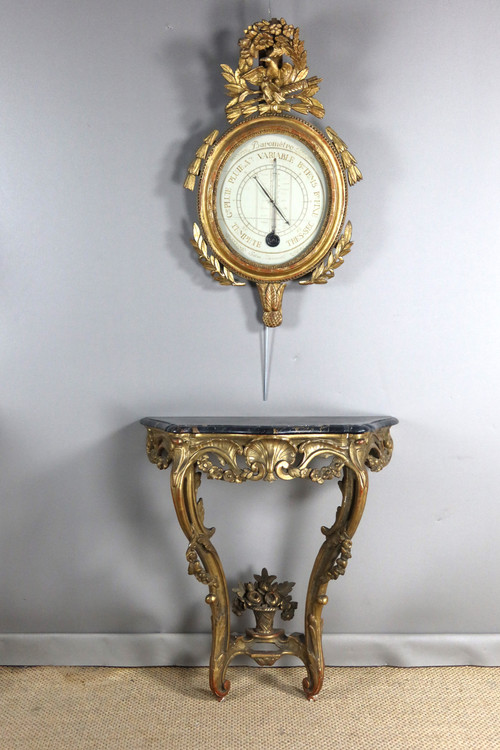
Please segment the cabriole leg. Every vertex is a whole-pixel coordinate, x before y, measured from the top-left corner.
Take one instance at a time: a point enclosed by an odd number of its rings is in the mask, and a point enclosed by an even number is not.
[[[311,700],[315,699],[322,687],[324,676],[324,661],[322,643],[322,632],[323,628],[322,609],[328,601],[327,590],[329,581],[344,574],[348,560],[351,556],[352,537],[361,518],[367,494],[368,484],[366,471],[344,466],[342,479],[339,483],[342,494],[342,505],[338,508],[335,522],[331,528],[322,527],[322,531],[326,538],[317,555],[310,577],[306,601],[305,618],[305,664],[308,676],[303,680],[303,686],[306,696]]]
[[[200,481],[200,476],[195,470],[193,465],[181,472],[171,471],[171,486],[173,499],[180,525],[189,540],[189,545],[186,555],[188,562],[188,573],[194,575],[197,580],[210,588],[205,600],[211,609],[212,631],[212,642],[209,674],[210,688],[219,700],[223,699],[229,691],[230,683],[225,677],[230,634],[230,615],[228,589],[221,561],[210,539],[216,530],[204,526],[204,510],[202,500],[197,500],[197,491]]]

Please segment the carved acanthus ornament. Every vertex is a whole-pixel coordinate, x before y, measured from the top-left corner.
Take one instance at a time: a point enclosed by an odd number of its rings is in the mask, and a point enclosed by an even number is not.
[[[147,433],[146,450],[150,462],[156,465],[158,469],[163,470],[167,469],[172,461],[173,453],[173,445],[170,437],[165,432],[156,430],[148,429]]]
[[[279,479],[289,480],[297,478],[307,479],[320,484],[327,480],[340,476],[347,455],[338,454],[343,449],[339,444],[324,440],[297,440],[279,437],[262,437],[251,440],[244,446],[240,446],[232,441],[226,441],[227,452],[225,459],[220,452],[217,457],[222,466],[215,466],[206,452],[196,464],[199,470],[210,478],[239,483],[249,480],[253,481],[264,480],[270,482]],[[322,467],[311,467],[312,461],[318,458],[329,458],[329,463]],[[241,468],[237,460],[238,455],[247,463]],[[224,469],[224,464],[230,468]]]
[[[378,440],[370,445],[370,449],[365,459],[365,463],[371,471],[378,472],[387,466],[391,458],[393,450],[393,440],[388,428],[382,431]]]
[[[287,283],[281,282],[259,282],[257,286],[261,302],[263,313],[263,322],[268,327],[276,327],[281,325],[283,319],[282,310],[282,305],[283,293]]]
[[[352,442],[350,449],[351,456],[357,461],[368,467],[371,471],[378,472],[387,466],[392,456],[393,448],[393,440],[390,434],[389,428],[383,428],[374,433],[365,433],[359,438]]]
[[[162,470],[168,467],[175,451],[177,467],[184,466],[188,463],[194,464],[198,470],[209,478],[238,484],[246,481],[250,481],[303,478],[321,484],[336,477],[340,477],[344,466],[351,465],[361,469],[366,466],[373,471],[380,471],[390,460],[393,444],[388,428],[365,433],[361,436],[336,435],[327,437],[315,436],[307,439],[290,436],[257,436],[233,435],[214,439],[199,435],[178,435],[174,441],[167,437],[165,432],[149,428],[147,446],[148,458]],[[328,459],[326,466],[310,466],[316,459]]]

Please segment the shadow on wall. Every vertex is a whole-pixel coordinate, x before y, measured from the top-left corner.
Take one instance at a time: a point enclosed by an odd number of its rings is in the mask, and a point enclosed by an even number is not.
[[[35,461],[25,467],[24,475],[3,502],[9,536],[2,539],[2,602],[7,603],[0,615],[0,632],[91,633],[119,633],[182,632],[188,629],[184,608],[172,606],[171,602],[183,602],[186,598],[185,582],[179,574],[185,550],[185,540],[178,527],[170,496],[168,476],[148,463],[145,451],[145,429],[137,423],[121,429],[104,440],[38,472]]]
[[[316,13],[308,5],[301,30],[308,50],[308,65],[323,79],[318,96],[325,106],[326,114],[321,127],[331,125],[355,155],[364,178],[362,182],[350,190],[347,217],[352,219],[354,248],[331,283],[356,288],[357,283],[384,251],[384,240],[389,230],[387,217],[390,191],[404,179],[404,162],[394,150],[387,135],[378,124],[380,106],[375,99],[375,93],[380,87],[380,78],[389,81],[394,72],[385,70],[378,65],[379,51],[387,45],[387,28],[391,21],[390,10],[381,4],[365,3],[332,7],[328,12]]]
[[[174,108],[183,127],[179,139],[175,140],[166,153],[157,177],[155,193],[165,200],[168,226],[173,228],[166,236],[166,249],[173,254],[179,268],[186,272],[195,284],[205,289],[209,281],[190,245],[192,233],[192,222],[196,219],[195,194],[182,188],[187,169],[203,139],[214,129],[223,130],[227,127],[224,112],[226,100],[223,78],[220,73],[220,62],[235,59],[237,52],[237,40],[241,32],[236,21],[231,25],[231,16],[241,16],[233,3],[234,12],[219,17],[215,32],[198,48],[191,39],[170,35],[160,54],[160,61],[166,72],[166,90],[174,102]],[[174,126],[178,131],[178,123]],[[182,219],[187,216],[189,221]]]

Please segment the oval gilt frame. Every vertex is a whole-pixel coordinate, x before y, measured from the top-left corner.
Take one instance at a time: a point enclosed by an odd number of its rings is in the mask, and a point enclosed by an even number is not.
[[[279,115],[266,115],[244,121],[227,130],[212,148],[206,160],[199,184],[198,197],[198,210],[201,230],[208,245],[219,260],[233,272],[242,277],[255,282],[281,282],[298,278],[310,273],[331,249],[342,229],[347,207],[347,183],[339,157],[331,144],[318,128],[295,117]],[[284,264],[277,266],[265,266],[251,262],[240,255],[230,246],[220,230],[217,219],[217,192],[220,170],[233,148],[256,135],[286,135],[301,141],[311,150],[321,164],[327,184],[328,194],[327,201],[329,205],[319,236],[303,253]]]

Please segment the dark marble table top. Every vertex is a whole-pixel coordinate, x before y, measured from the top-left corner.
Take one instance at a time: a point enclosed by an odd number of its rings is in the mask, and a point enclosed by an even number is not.
[[[379,429],[397,424],[398,419],[388,416],[358,416],[354,417],[344,416],[284,417],[204,417],[146,417],[140,420],[144,426],[161,430],[173,434],[195,434],[199,433],[208,434],[245,434],[268,435],[314,434],[358,434],[377,431]]]

